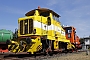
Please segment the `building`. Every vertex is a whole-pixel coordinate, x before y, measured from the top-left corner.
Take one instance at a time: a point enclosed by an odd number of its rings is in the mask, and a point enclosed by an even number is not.
[[[90,35],[89,37],[85,37],[84,40],[83,50],[84,48],[85,50],[89,48],[90,46]]]

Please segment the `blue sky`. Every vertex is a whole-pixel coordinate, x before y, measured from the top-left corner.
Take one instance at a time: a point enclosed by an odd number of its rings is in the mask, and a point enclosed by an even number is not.
[[[62,25],[74,26],[77,30],[75,31],[77,31],[77,35],[80,37],[85,37],[90,35],[90,0],[0,0],[0,29],[5,29],[12,30],[14,33],[14,29],[17,28],[18,28],[18,18],[26,16],[24,14],[29,11],[33,9],[35,9],[39,6],[43,8],[48,8],[52,10],[53,10],[60,15],[61,15],[61,16],[60,20]]]

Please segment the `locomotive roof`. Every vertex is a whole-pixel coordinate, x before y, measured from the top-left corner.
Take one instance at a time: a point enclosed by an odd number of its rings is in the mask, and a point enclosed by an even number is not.
[[[60,17],[60,15],[59,15],[52,10],[45,8],[38,8],[40,9],[35,9],[30,11],[25,14],[25,16],[31,16],[29,15],[34,14],[35,10],[37,10],[41,12],[46,12],[44,11],[49,12],[53,14],[58,17]]]
[[[70,28],[70,27],[76,30],[76,28],[72,26],[63,26],[63,28]]]

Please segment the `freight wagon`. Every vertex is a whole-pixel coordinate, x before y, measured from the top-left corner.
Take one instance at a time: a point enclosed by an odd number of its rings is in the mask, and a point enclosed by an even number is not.
[[[9,30],[3,29],[1,29],[0,32],[0,52],[4,53],[2,52],[8,52],[8,45],[6,43],[7,40],[9,40],[13,39],[13,32]]]

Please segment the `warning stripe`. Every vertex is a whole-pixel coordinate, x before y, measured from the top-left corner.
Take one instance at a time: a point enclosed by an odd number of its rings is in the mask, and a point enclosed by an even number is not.
[[[12,45],[8,47],[9,52],[10,51],[12,47]]]
[[[14,53],[17,53],[19,49],[19,45],[15,45],[15,46],[13,50]]]
[[[36,48],[37,50],[38,51],[42,49],[42,46],[40,45]]]
[[[23,52],[24,48],[24,47],[20,45],[19,48],[20,48],[20,52]]]
[[[19,48],[17,49],[16,49],[15,53],[19,52]]]
[[[23,52],[27,52],[26,51],[27,46],[26,45]]]
[[[16,53],[19,52],[26,52],[26,48],[27,46],[24,47],[24,46],[13,44],[12,44],[8,47],[9,51]]]
[[[14,46],[12,43],[8,48],[9,51],[12,50],[12,49]]]
[[[15,46],[11,49],[13,50],[18,46],[14,45]]]
[[[26,50],[27,46],[25,46],[19,45],[20,52],[26,52]]]

